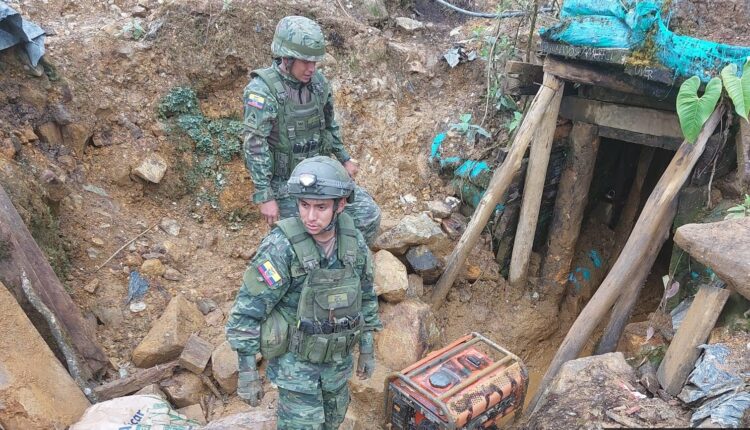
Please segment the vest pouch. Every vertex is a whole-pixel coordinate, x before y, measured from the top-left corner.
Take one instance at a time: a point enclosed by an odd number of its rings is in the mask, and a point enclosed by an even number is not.
[[[328,336],[324,335],[314,335],[307,339],[306,340],[304,349],[303,347],[302,355],[310,362],[316,364],[322,363],[325,361],[328,349],[329,341]]]
[[[289,341],[289,324],[283,316],[278,310],[274,309],[266,319],[261,324],[261,332],[260,347],[261,353],[265,359],[270,360],[284,354],[288,351]]]
[[[316,314],[328,317],[331,313],[334,318],[339,318],[356,315],[360,307],[358,303],[359,291],[347,285],[326,289],[322,291],[316,291],[314,297]]]
[[[331,345],[329,348],[329,353],[326,361],[342,361],[348,353],[348,338],[352,337],[351,333],[350,335],[345,334],[340,334],[331,339]]]

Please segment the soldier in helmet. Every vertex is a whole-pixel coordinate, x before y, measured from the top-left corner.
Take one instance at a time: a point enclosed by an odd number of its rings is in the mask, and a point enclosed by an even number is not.
[[[298,208],[286,189],[286,182],[295,166],[306,158],[318,155],[331,155],[338,159],[352,178],[356,175],[358,167],[343,146],[338,125],[334,117],[333,99],[328,81],[315,67],[325,56],[325,42],[321,28],[312,20],[299,16],[289,16],[280,20],[276,28],[271,47],[274,61],[271,67],[253,71],[251,80],[244,91],[244,123],[245,127],[244,148],[246,164],[256,188],[251,200],[259,206],[262,215],[270,226],[279,219],[294,216]],[[368,193],[359,187],[355,187],[353,200],[346,210],[353,218],[356,226],[370,244],[377,233],[380,222],[380,210]]]
[[[254,356],[259,350],[267,361],[266,375],[279,388],[278,429],[337,429],[343,420],[349,403],[348,381],[353,371],[353,350],[359,345],[357,376],[369,379],[374,369],[373,332],[382,328],[378,315],[378,300],[373,288],[371,255],[363,236],[344,209],[355,188],[354,182],[342,164],[327,156],[317,156],[300,162],[292,172],[287,184],[289,193],[297,202],[299,215],[280,220],[263,240],[246,272],[226,326],[227,338],[239,357],[238,395],[253,407],[259,405],[263,392]]]

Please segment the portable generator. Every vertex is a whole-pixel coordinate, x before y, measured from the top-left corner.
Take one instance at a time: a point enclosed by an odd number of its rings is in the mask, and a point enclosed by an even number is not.
[[[399,372],[390,374],[386,381],[386,427],[395,430],[496,429],[503,418],[514,412],[514,418],[519,417],[522,410],[528,385],[528,370],[517,356],[478,333],[470,333]]]

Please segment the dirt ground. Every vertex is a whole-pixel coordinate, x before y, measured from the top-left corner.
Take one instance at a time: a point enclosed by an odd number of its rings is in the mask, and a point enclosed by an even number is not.
[[[477,60],[452,68],[440,57],[455,42],[494,30],[491,20],[465,18],[426,1],[386,1],[391,17],[410,16],[432,25],[412,33],[396,28],[392,21],[365,16],[354,1],[270,0],[210,0],[188,1],[150,0],[24,0],[8,4],[47,30],[47,60],[52,71],[37,79],[14,68],[0,89],[8,94],[14,85],[42,94],[50,106],[62,106],[72,122],[83,125],[94,133],[84,153],[32,143],[22,146],[14,162],[3,161],[1,180],[13,188],[14,201],[22,201],[24,218],[45,224],[35,233],[52,235],[45,247],[63,254],[57,267],[67,289],[90,321],[92,330],[114,364],[107,377],[115,377],[117,367],[132,369],[130,355],[173,296],[181,293],[193,301],[214,300],[226,316],[250,255],[268,229],[249,202],[253,184],[239,155],[221,167],[223,184],[213,200],[199,198],[212,190],[212,179],[189,185],[185,172],[189,167],[191,141],[158,118],[159,101],[173,88],[186,85],[196,90],[202,114],[208,119],[241,118],[241,96],[250,71],[270,63],[270,43],[275,23],[284,15],[303,14],[320,22],[330,46],[322,69],[331,82],[345,145],[362,166],[357,182],[371,192],[384,214],[383,226],[393,225],[404,215],[422,210],[424,202],[443,198],[453,193],[427,161],[431,140],[466,112],[482,118],[486,88],[485,61]],[[571,320],[557,317],[557,307],[534,298],[530,291],[513,290],[502,281],[458,282],[437,316],[444,344],[470,331],[479,331],[522,357],[530,369],[533,390]],[[167,252],[170,266],[181,273],[182,281],[153,278],[145,299],[146,309],[134,314],[125,305],[129,270],[139,267],[142,253]],[[57,204],[49,221],[38,196],[44,193],[33,185],[45,168],[64,178],[70,194]],[[145,155],[156,153],[169,162],[168,173],[159,185],[147,184],[129,174]],[[51,111],[40,106],[27,112],[12,112],[0,126],[2,134],[41,124]],[[503,34],[528,34],[528,23],[519,18],[503,21]],[[223,336],[223,322],[205,328],[201,335],[217,345]],[[177,237],[169,235],[156,226],[163,218],[174,219],[182,229]],[[484,126],[493,135],[500,134],[507,118],[491,115]],[[216,409],[214,419],[245,408],[233,398],[229,405]],[[496,1],[456,2],[476,10],[493,10]],[[82,288],[96,279],[99,285],[93,293]],[[365,412],[381,405],[354,405]],[[401,198],[409,194],[418,198],[415,205]],[[146,35],[135,39],[136,22]],[[120,252],[115,251],[150,228]]]

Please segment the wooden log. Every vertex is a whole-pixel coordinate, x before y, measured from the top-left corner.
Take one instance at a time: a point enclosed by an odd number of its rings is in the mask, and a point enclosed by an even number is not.
[[[578,89],[578,95],[583,98],[597,100],[604,102],[615,103],[625,105],[642,107],[674,112],[676,109],[676,92],[665,99],[656,98],[651,95],[643,95],[630,93],[626,93],[597,86],[581,85]]]
[[[675,335],[657,371],[657,377],[661,385],[669,394],[676,396],[681,390],[688,376],[693,369],[696,361],[700,354],[699,345],[705,343],[719,316],[730,294],[730,290],[704,286],[700,289]]]
[[[154,366],[150,368],[138,370],[128,377],[111,381],[94,388],[94,392],[100,402],[133,393],[143,388],[148,385],[155,383],[172,376],[174,370],[178,365],[178,359],[170,362]]]
[[[79,357],[83,359],[80,371],[86,380],[108,366],[108,360],[102,347],[93,339],[88,337],[83,317],[79,309],[65,290],[43,253],[36,243],[4,190],[0,185],[0,238],[4,238],[10,248],[10,264],[2,264],[3,273],[0,273],[0,279],[13,280],[20,283],[20,272],[25,271],[35,293],[56,317],[59,324],[68,336]]]
[[[214,349],[212,344],[193,333],[188,339],[182,352],[179,358],[179,363],[181,367],[199,375],[204,371]]]
[[[675,155],[651,194],[620,256],[599,288],[573,324],[558,350],[542,380],[527,410],[533,414],[546,388],[557,374],[562,364],[578,356],[593,331],[620,295],[622,286],[629,281],[639,272],[652,265],[654,261],[644,261],[644,252],[664,223],[670,224],[672,220],[669,216],[672,207],[680,189],[684,184],[702,153],[710,136],[717,126],[726,109],[723,104],[718,106],[705,124],[695,143],[684,142]]]
[[[560,179],[550,231],[548,237],[548,251],[542,266],[541,278],[544,292],[548,294],[555,303],[559,303],[564,293],[582,222],[590,185],[593,175],[600,140],[596,126],[591,124],[575,122],[570,137],[570,147],[565,166]]]
[[[463,267],[466,258],[476,242],[500,199],[506,191],[515,173],[518,169],[524,154],[533,135],[536,127],[554,96],[562,90],[563,83],[553,75],[545,74],[543,85],[540,91],[535,97],[517,133],[509,153],[501,166],[495,170],[489,185],[484,195],[480,201],[466,230],[447,260],[446,269],[437,284],[431,297],[431,302],[434,309],[438,309],[442,304],[459,272]]]
[[[736,179],[738,188],[741,192],[750,193],[750,124],[746,121],[739,121],[740,123],[736,136],[737,166],[737,175]]]
[[[531,147],[518,226],[516,231],[509,272],[509,281],[512,287],[521,287],[525,285],[528,273],[528,267],[538,220],[541,202],[558,115],[564,87],[562,84],[561,89],[552,99],[536,131],[535,140]]]

